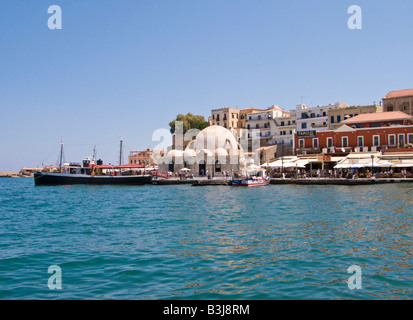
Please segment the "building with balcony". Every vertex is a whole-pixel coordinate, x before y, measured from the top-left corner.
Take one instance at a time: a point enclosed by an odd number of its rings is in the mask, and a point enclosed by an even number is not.
[[[290,112],[284,113],[282,117],[278,117],[274,118],[270,124],[271,128],[271,140],[270,144],[275,144],[287,146],[293,146],[294,142],[294,134],[296,131],[297,124],[296,123],[296,110],[291,110]]]
[[[274,105],[269,108],[265,110],[260,111],[254,110],[254,112],[246,114],[245,128],[247,131],[248,136],[247,137],[249,140],[260,139],[260,145],[263,146],[267,145],[272,139],[272,129],[273,123],[275,118],[279,118],[290,114],[286,111],[283,110],[279,107]]]
[[[337,103],[324,106],[319,106],[312,108],[310,108],[304,104],[300,104],[296,106],[297,127],[297,131],[301,131],[314,130],[318,132],[321,131],[325,131],[329,129],[329,116],[328,114],[329,110],[334,109],[346,107],[347,105],[343,103],[337,102]]]
[[[389,149],[409,149],[413,148],[413,117],[401,112],[384,112],[380,113],[363,114],[343,121],[341,127],[335,130],[330,130],[319,132],[313,131],[299,132],[295,135],[296,153],[319,153],[352,152],[366,152],[385,151]]]
[[[396,111],[401,111],[409,115],[413,115],[413,89],[406,89],[408,90],[393,91],[389,92],[383,99],[383,111],[387,112]]]
[[[232,132],[237,132],[237,129],[240,128],[239,123],[240,114],[240,110],[239,109],[231,108],[222,108],[220,109],[216,109],[212,110],[211,115],[209,118],[209,125],[213,125],[222,126],[227,129],[228,129]]]

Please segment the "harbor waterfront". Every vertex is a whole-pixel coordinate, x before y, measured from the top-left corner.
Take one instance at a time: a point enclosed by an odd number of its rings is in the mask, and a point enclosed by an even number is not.
[[[0,299],[276,299],[413,299],[413,252],[412,185],[408,183],[391,183],[357,186],[275,185],[253,188],[236,188],[224,186],[209,186],[194,188],[189,185],[153,186],[91,186],[87,185],[34,187],[33,179],[0,179]],[[62,273],[62,290],[49,290],[48,283],[50,266],[60,266]],[[347,271],[353,264],[362,268],[362,289],[350,290],[347,282],[352,274]]]

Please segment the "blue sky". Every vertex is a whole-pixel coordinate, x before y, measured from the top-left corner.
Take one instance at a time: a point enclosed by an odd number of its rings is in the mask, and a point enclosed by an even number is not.
[[[168,124],[177,114],[190,112],[208,117],[211,109],[223,107],[266,107],[275,104],[289,111],[302,101],[311,107],[341,101],[351,105],[378,102],[388,91],[412,88],[413,44],[410,38],[413,33],[413,1],[348,1],[202,0],[118,0],[65,0],[6,0],[0,2],[0,104],[2,120],[0,126],[0,170],[18,170],[22,167],[56,163],[61,138],[65,143],[65,160],[77,161],[92,154],[93,144],[97,145],[98,157],[115,164],[118,154],[119,136],[123,136],[127,152],[156,146],[159,142],[152,141],[152,133],[158,128],[168,128]],[[347,28],[348,7],[355,4],[362,8],[363,30],[351,30]],[[52,5],[62,6],[63,30],[49,30],[47,8]]]

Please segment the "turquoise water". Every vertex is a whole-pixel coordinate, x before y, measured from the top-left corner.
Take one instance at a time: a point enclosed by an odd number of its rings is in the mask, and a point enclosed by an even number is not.
[[[88,186],[34,187],[32,178],[0,179],[0,299],[409,299],[413,298],[413,221],[412,217],[413,185],[401,184],[366,186],[271,186],[252,188],[169,186]],[[352,264],[362,267],[362,290],[350,290],[346,282],[351,275],[346,271]],[[62,290],[50,290],[47,285],[50,275],[47,271],[50,265],[58,265],[62,272]]]

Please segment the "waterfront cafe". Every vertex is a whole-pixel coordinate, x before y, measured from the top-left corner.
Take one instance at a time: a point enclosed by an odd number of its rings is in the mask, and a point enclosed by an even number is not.
[[[318,170],[318,169],[327,171],[333,169],[334,165],[346,158],[342,156],[318,155],[301,155],[297,156],[287,156],[279,158],[275,161],[271,163],[266,163],[261,166],[276,169],[281,169],[281,171],[284,169],[304,169],[311,172],[313,170]]]
[[[357,177],[361,172],[362,176],[369,172],[373,172],[377,174],[385,174],[386,178],[390,173],[395,175],[392,177],[398,177],[405,169],[407,173],[407,177],[411,175],[413,166],[413,152],[402,152],[398,153],[394,152],[387,152],[383,153],[379,152],[373,152],[371,153],[351,153],[348,155],[333,168],[336,170],[353,170]]]

